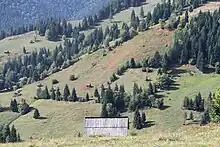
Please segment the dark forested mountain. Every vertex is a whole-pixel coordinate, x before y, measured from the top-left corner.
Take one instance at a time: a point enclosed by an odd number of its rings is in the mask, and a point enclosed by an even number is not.
[[[0,3],[0,29],[5,28],[23,25],[25,22],[25,24],[37,22],[40,19],[51,17],[56,17],[69,19],[73,18],[76,19],[80,19],[86,16],[97,13],[100,8],[114,0],[1,0]]]

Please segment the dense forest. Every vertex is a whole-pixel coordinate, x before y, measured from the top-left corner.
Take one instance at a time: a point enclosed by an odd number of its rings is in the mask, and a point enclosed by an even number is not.
[[[204,13],[200,12],[198,16],[199,17],[196,17],[192,18],[188,24],[182,25],[178,28],[175,34],[174,43],[173,47],[170,53],[171,57],[171,62],[174,63],[174,62],[182,64],[187,64],[187,63],[191,64],[196,65],[199,70],[203,72],[208,66],[209,65],[215,66],[216,68],[216,73],[219,73],[219,58],[220,54],[219,49],[220,45],[219,44],[219,35],[220,29],[218,20],[219,20],[220,15],[219,10],[217,10],[212,14],[209,12]]]
[[[39,19],[43,19],[52,17],[55,18],[76,19],[81,19],[86,16],[93,14],[96,14],[100,9],[100,8],[115,0],[104,0],[106,1],[100,0],[36,0],[2,0],[0,2],[0,15],[1,13],[0,20],[1,20],[0,24],[0,28],[3,29],[10,29],[10,27],[13,27],[38,23]]]

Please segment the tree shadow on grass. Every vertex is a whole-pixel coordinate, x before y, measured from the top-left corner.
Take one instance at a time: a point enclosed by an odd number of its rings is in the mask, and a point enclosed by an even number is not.
[[[49,118],[45,117],[39,117],[38,119],[42,120],[47,119]]]
[[[215,68],[208,67],[204,69],[203,73],[206,74],[214,73],[215,72]]]
[[[167,89],[168,91],[171,90],[172,91],[177,90],[180,88],[175,86],[171,86]]]
[[[163,111],[164,110],[168,109],[170,106],[166,105],[164,105],[159,109]]]
[[[143,128],[147,128],[151,127],[155,125],[155,121],[146,121],[143,126]]]

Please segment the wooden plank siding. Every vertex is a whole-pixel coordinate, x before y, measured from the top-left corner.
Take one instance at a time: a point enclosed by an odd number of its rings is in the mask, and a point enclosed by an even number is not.
[[[126,136],[128,135],[129,121],[128,117],[110,118],[91,117],[90,117],[86,117],[88,118],[85,118],[84,127],[84,132],[85,136],[95,136],[99,135],[108,136]]]

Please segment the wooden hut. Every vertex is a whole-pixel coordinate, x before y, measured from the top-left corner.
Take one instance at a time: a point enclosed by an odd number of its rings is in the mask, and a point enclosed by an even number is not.
[[[129,118],[127,117],[121,117],[111,118],[93,117],[87,117],[85,118],[84,127],[84,132],[85,136],[126,136],[128,135],[129,123]]]

